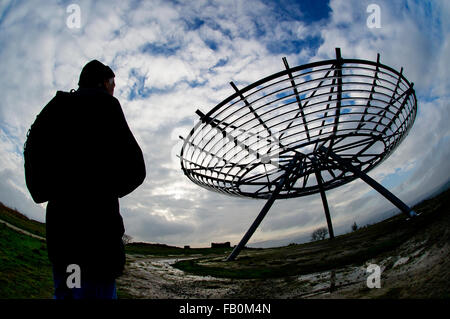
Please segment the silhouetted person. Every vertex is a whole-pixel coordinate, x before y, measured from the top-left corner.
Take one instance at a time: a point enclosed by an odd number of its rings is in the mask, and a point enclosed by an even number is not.
[[[84,67],[80,75],[78,90],[70,93],[58,92],[41,113],[48,136],[48,144],[42,147],[42,152],[46,154],[47,170],[44,200],[48,198],[46,217],[46,233],[49,258],[53,265],[55,288],[55,298],[117,298],[115,280],[122,273],[125,262],[125,254],[122,239],[124,232],[123,221],[119,211],[119,198],[129,194],[141,184],[145,177],[145,166],[142,152],[128,126],[119,102],[113,95],[115,86],[113,70],[94,59]],[[81,277],[81,288],[74,288],[76,270],[66,268],[71,264],[79,265]]]

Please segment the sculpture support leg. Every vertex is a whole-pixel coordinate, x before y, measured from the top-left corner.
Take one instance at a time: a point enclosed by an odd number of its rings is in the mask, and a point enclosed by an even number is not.
[[[376,190],[387,199],[390,201],[409,217],[412,217],[417,215],[413,210],[397,197],[393,194],[386,188],[356,167],[348,163],[339,156],[330,150],[323,146],[319,149],[323,152],[322,153],[327,155],[336,161],[344,168],[350,171],[360,178]]]
[[[322,178],[320,172],[316,166],[316,168],[315,173],[321,196],[324,208],[327,223],[329,234],[330,239],[334,239],[334,233],[329,209],[325,192],[323,188],[322,182]]]
[[[283,188],[297,162],[298,158],[298,153],[291,161],[288,166],[285,172],[280,179],[274,191],[269,199],[266,203],[261,211],[249,229],[237,246],[236,246],[228,257],[226,261],[231,261],[235,259],[240,252],[245,246],[264,218],[276,199]]]

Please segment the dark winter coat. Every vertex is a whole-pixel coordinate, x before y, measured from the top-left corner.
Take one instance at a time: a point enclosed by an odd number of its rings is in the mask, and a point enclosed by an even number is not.
[[[46,174],[48,187],[49,200],[47,206],[46,223],[47,243],[49,258],[54,266],[65,272],[67,264],[78,264],[81,269],[81,276],[99,278],[114,278],[121,274],[126,260],[122,240],[124,225],[119,210],[119,198],[129,194],[141,184],[145,177],[145,166],[142,152],[129,128],[118,100],[102,89],[80,89],[72,93],[58,93],[45,108],[47,129],[51,131],[45,151],[49,170]]]

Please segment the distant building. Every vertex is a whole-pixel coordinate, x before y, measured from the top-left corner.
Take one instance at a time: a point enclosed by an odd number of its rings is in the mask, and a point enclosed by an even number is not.
[[[190,249],[190,246],[189,245],[185,245],[184,248],[185,249]]]
[[[223,243],[211,243],[211,248],[231,248],[231,246],[230,242],[227,242]]]

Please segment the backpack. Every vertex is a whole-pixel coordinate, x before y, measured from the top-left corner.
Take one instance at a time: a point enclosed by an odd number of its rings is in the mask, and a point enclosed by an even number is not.
[[[28,131],[24,145],[23,156],[24,154],[24,163],[25,179],[27,187],[33,199],[37,203],[42,203],[49,200],[52,192],[52,170],[53,165],[52,161],[54,157],[53,150],[54,150],[53,139],[54,134],[59,134],[53,128],[58,111],[58,107],[63,107],[60,100],[65,96],[70,96],[71,93],[67,92],[58,91],[55,96],[42,110],[38,115]]]

